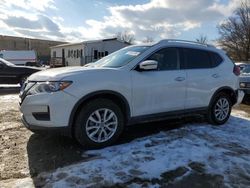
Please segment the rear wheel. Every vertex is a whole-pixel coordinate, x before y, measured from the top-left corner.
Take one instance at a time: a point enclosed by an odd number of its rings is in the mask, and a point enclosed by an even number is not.
[[[124,117],[121,110],[118,105],[117,105],[110,100],[106,99],[97,99],[92,101],[91,101],[84,106],[83,107],[77,117],[75,125],[75,136],[78,142],[85,147],[90,148],[101,148],[113,144],[118,138],[122,132],[124,127]]]
[[[223,93],[219,93],[213,100],[209,108],[207,116],[208,122],[214,125],[221,125],[225,123],[229,118],[231,113],[232,103],[228,95],[227,95]]]

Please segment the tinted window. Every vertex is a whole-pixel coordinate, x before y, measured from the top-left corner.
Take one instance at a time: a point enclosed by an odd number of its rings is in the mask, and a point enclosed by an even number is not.
[[[221,56],[216,53],[212,52],[210,52],[210,54],[212,62],[212,67],[216,67],[217,66],[221,63],[222,63],[223,59],[222,60]]]
[[[148,58],[146,59],[149,60],[156,60],[158,63],[159,70],[174,70],[179,69],[178,62],[178,50],[175,48],[164,48],[166,49],[162,49],[156,52]]]
[[[209,68],[211,67],[210,62],[210,58],[208,52],[206,51],[194,49],[184,49],[186,60],[186,67],[189,69]]]

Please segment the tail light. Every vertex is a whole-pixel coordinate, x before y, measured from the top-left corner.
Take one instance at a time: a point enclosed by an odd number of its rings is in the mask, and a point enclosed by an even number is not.
[[[233,73],[237,76],[241,75],[240,74],[240,67],[236,65],[234,65]]]

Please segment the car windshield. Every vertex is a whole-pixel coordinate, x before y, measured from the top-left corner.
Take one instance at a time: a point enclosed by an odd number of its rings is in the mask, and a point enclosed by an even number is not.
[[[0,57],[0,62],[1,62],[9,66],[16,66],[14,64],[1,58]]]
[[[245,66],[242,70],[242,74],[249,74],[250,72],[250,65]]]
[[[103,58],[92,64],[93,66],[102,67],[107,67],[116,68],[121,67],[127,64],[142,53],[147,49],[150,47],[148,46],[130,46],[132,47],[127,47],[113,53]],[[89,66],[89,65],[90,64],[86,65]]]

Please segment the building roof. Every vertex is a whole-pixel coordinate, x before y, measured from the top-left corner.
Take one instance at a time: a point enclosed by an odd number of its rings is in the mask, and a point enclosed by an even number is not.
[[[69,43],[53,46],[49,48],[57,48],[70,46],[81,45],[92,43],[101,42],[116,40],[120,42],[129,44],[131,44],[120,40],[117,38],[105,38],[107,39],[103,39],[93,40],[85,41],[78,43]]]

